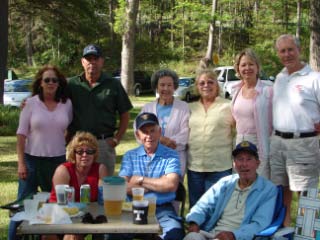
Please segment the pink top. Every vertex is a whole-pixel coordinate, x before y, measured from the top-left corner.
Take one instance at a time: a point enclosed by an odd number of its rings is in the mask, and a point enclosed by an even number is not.
[[[253,99],[244,98],[242,95],[242,87],[236,99],[234,104],[233,115],[236,122],[236,129],[238,134],[256,134],[256,125],[254,119],[254,112]]]
[[[65,154],[65,144],[66,144],[64,135],[67,128],[72,119],[72,105],[70,100],[68,99],[65,104],[60,102],[53,111],[49,111],[43,102],[39,98],[37,95],[27,99],[26,104],[20,115],[19,124],[17,134],[26,136],[25,153],[35,156],[40,156],[51,157],[60,156]]]

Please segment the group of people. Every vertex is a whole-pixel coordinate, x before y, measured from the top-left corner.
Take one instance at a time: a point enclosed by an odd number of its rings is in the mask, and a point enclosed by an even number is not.
[[[220,97],[217,77],[212,70],[205,69],[198,72],[195,85],[200,97],[198,101],[189,104],[174,98],[173,94],[178,87],[178,76],[173,70],[165,69],[155,72],[151,78],[153,88],[159,93],[159,98],[144,106],[134,122],[135,135],[140,146],[127,152],[123,158],[119,175],[127,180],[127,192],[130,196],[132,187],[140,186],[157,196],[156,216],[162,229],[162,234],[158,239],[221,239],[248,239],[271,224],[277,193],[276,185],[284,185],[284,204],[288,208],[284,225],[289,225],[292,191],[301,192],[310,187],[317,187],[319,176],[319,142],[317,134],[320,130],[320,73],[313,72],[307,64],[300,61],[300,42],[293,36],[288,34],[279,36],[275,45],[280,61],[285,67],[278,75],[273,86],[267,85],[258,78],[261,68],[257,55],[249,48],[239,53],[235,60],[235,69],[242,82],[234,87],[234,96],[231,102]],[[39,71],[33,86],[33,97],[28,99],[21,113],[17,137],[19,186],[18,195],[20,199],[36,192],[38,186],[44,191],[51,191],[50,201],[55,201],[54,184],[71,184],[77,190],[82,183],[89,183],[95,190],[91,200],[96,201],[97,187],[101,182],[102,177],[114,174],[115,150],[128,126],[131,103],[120,82],[109,78],[101,71],[104,63],[102,51],[98,46],[90,44],[83,51],[82,63],[84,73],[67,81],[56,67],[48,66]],[[185,173],[187,173],[190,210],[186,217],[189,233],[185,236],[181,220],[177,215],[174,200],[179,181],[183,182]],[[109,239],[133,239],[132,235],[113,235]],[[118,129],[116,125],[117,113],[120,119]],[[70,141],[65,154],[65,145]],[[234,138],[237,145],[233,150]]]

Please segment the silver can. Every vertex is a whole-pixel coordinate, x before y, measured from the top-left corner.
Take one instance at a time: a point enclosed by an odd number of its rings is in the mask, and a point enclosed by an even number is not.
[[[66,193],[67,203],[72,202],[76,201],[75,200],[75,191],[74,187],[70,186],[71,187],[66,187],[65,191]]]
[[[80,202],[87,203],[91,202],[90,201],[90,191],[91,193],[90,185],[88,184],[83,184],[82,186],[81,184],[80,191]]]

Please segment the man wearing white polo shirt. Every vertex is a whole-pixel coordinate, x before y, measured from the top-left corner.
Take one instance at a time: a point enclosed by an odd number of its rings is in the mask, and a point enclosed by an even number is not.
[[[320,73],[313,71],[308,64],[301,62],[299,58],[300,54],[300,45],[298,40],[295,36],[286,34],[279,37],[276,42],[276,48],[279,59],[284,66],[283,70],[278,74],[274,85],[273,108],[273,120],[274,134],[271,139],[270,155],[271,179],[276,185],[280,184],[284,186],[284,203],[287,207],[287,213],[284,225],[290,225],[290,208],[292,197],[292,192],[299,192],[307,190],[308,187],[318,187],[319,171],[318,169],[320,160],[319,149],[319,140],[317,136],[320,129]]]

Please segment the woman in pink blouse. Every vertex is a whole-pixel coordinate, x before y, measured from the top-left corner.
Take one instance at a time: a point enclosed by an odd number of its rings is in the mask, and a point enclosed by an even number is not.
[[[269,153],[269,137],[272,132],[272,94],[273,96],[272,86],[267,85],[259,79],[259,74],[261,69],[259,59],[252,49],[245,49],[237,55],[235,62],[235,69],[242,82],[234,87],[235,94],[232,100],[232,113],[236,123],[237,135],[236,144],[244,140],[254,143],[258,148],[259,153],[260,165],[258,169],[258,173],[266,178],[270,178]]]
[[[38,185],[42,189],[40,190],[49,192],[51,189],[52,177],[57,166],[65,161],[65,140],[64,135],[67,128],[72,119],[72,107],[71,102],[67,97],[65,92],[67,83],[65,78],[59,70],[53,66],[46,66],[39,70],[35,77],[32,87],[32,97],[28,99],[20,115],[19,124],[17,132],[18,173],[19,177],[18,199],[22,199],[29,195],[37,192]]]

